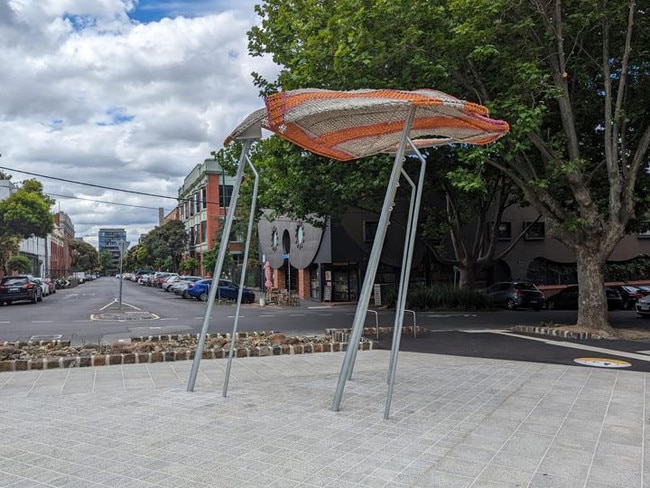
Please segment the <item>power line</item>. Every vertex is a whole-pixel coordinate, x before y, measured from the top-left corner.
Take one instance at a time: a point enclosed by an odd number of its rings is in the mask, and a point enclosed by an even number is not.
[[[158,210],[158,207],[143,206],[139,205],[114,202],[102,200],[98,200],[86,198],[72,196],[53,193],[47,193],[48,195],[53,196],[70,199],[74,199],[99,203],[124,206],[139,208],[147,209]]]
[[[127,190],[106,186],[61,178],[20,170],[0,166],[0,169],[16,172],[53,180],[69,183],[116,191],[147,196],[174,200],[178,202],[178,197],[174,197],[149,193],[132,190]]]

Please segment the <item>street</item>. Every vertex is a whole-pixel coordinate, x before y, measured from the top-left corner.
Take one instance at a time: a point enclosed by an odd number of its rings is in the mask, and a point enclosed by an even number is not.
[[[119,279],[102,278],[73,288],[60,290],[37,304],[21,303],[0,307],[0,341],[61,339],[79,343],[109,343],[134,337],[167,334],[195,334],[201,331],[206,303],[181,298],[156,288],[147,287],[128,281],[123,282],[122,303],[150,313],[145,320],[96,320],[103,307],[119,301]],[[510,333],[508,329],[515,325],[571,324],[575,322],[575,311],[515,311],[498,310],[473,312],[452,311],[448,312],[431,311],[405,314],[404,325],[415,324],[432,332],[427,338],[414,339],[405,335],[400,349],[433,353],[515,360],[571,364],[579,357],[612,357],[630,363],[629,369],[650,371],[650,343],[635,341],[571,341],[545,337],[540,340]],[[328,304],[303,300],[299,307],[261,306],[257,303],[242,306],[238,327],[240,331],[275,331],[290,335],[322,335],[327,328],[346,328],[352,325],[356,304]],[[213,306],[208,333],[226,333],[232,330],[236,308],[234,304]],[[633,311],[611,311],[611,322],[616,327],[650,326],[650,321],[639,317]],[[394,312],[387,310],[369,310],[366,319],[366,327],[391,327],[394,322]],[[381,340],[384,347],[390,347],[388,340]]]

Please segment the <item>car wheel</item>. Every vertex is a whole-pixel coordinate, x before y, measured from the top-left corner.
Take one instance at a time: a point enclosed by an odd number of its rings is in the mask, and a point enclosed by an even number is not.
[[[547,309],[550,310],[554,310],[556,309],[556,305],[554,301],[552,300],[547,302]]]
[[[30,299],[30,303],[35,304],[38,302],[38,298],[36,294]]]
[[[43,300],[43,295],[41,294],[42,295],[38,295],[37,300],[38,302],[42,302]]]
[[[185,291],[183,291],[181,295],[181,296],[183,299],[187,299],[188,297],[187,292]]]
[[[204,292],[200,294],[198,298],[200,301],[207,302],[208,300],[208,294],[205,292]]]
[[[506,302],[506,308],[509,310],[514,310],[516,309],[516,305],[513,299],[508,299]]]

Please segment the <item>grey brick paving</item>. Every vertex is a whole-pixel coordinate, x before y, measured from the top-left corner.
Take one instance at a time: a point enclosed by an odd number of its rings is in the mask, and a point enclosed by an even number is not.
[[[457,487],[650,488],[647,421],[649,396],[646,373],[401,352],[390,420],[383,420],[388,351],[367,351],[359,354],[353,380],[347,383],[341,412],[331,412],[330,407],[342,358],[340,353],[234,359],[228,398],[222,396],[225,360],[202,361],[194,393],[185,391],[191,362],[160,363],[0,373],[0,487],[298,487],[302,488],[389,487]]]

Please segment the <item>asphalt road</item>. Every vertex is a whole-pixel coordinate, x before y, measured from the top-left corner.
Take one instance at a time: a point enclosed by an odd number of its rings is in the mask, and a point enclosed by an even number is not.
[[[577,340],[555,338],[556,337],[514,333],[506,329],[480,329],[437,332],[434,331],[427,335],[416,339],[405,335],[400,341],[400,351],[405,351],[520,361],[616,369],[621,370],[650,372],[650,341]],[[380,340],[382,347],[390,348],[390,340]]]
[[[125,281],[122,288],[122,303],[149,312],[151,319],[135,320],[97,320],[103,308],[119,301],[119,279],[102,278],[70,289],[59,290],[38,304],[23,303],[0,307],[0,341],[59,338],[77,343],[106,343],[138,336],[200,332],[204,319],[206,304],[195,300],[186,300],[160,290]],[[576,365],[576,358],[597,358],[592,366],[621,366],[624,361],[627,370],[650,371],[650,343],[638,341],[575,341],[513,334],[507,329],[514,325],[542,325],[548,323],[574,323],[576,311],[499,311],[482,312],[438,312],[406,313],[404,325],[414,324],[432,331],[427,337],[414,339],[406,335],[402,340],[401,349],[431,353]],[[328,328],[351,327],[356,308],[355,304],[325,304],[304,300],[299,307],[261,306],[257,304],[243,305],[238,326],[240,331],[279,331],[289,335],[320,335]],[[235,305],[215,305],[209,320],[209,333],[230,332],[234,324]],[[632,311],[613,311],[609,317],[615,327],[650,327],[650,320],[640,318]],[[393,326],[395,313],[386,310],[368,312],[365,326]]]

